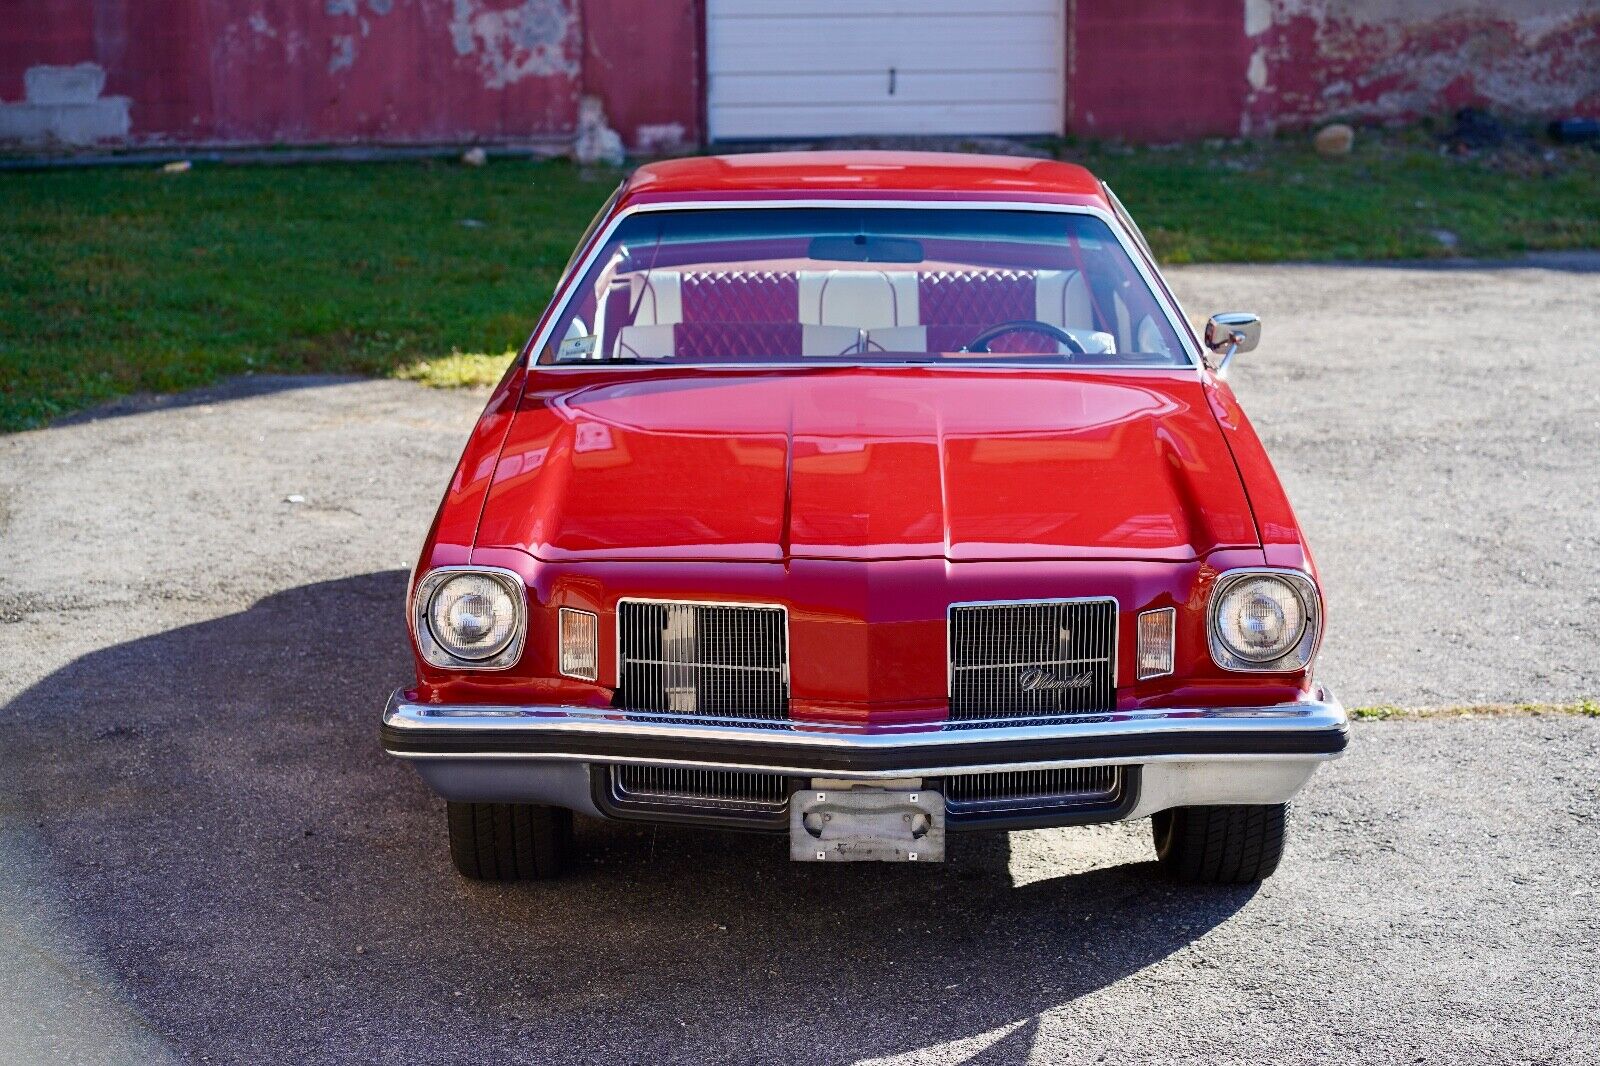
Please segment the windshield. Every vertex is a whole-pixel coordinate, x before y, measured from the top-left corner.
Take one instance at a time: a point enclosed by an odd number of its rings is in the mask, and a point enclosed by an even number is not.
[[[998,361],[1058,365],[1188,366],[1190,362],[1161,305],[1107,225],[1094,215],[1043,211],[840,207],[653,211],[632,215],[616,227],[575,289],[540,357],[540,363],[697,363]]]

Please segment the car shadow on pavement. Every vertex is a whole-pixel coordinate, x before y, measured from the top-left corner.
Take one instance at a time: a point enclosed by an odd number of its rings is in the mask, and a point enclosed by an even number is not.
[[[158,411],[214,404],[269,395],[284,391],[344,385],[370,380],[358,375],[312,374],[246,374],[225,378],[211,385],[174,393],[133,393],[110,400],[87,409],[52,420],[53,426],[68,426]]]
[[[1180,950],[1245,906],[1254,889],[1187,890],[1160,880],[1149,862],[1093,866],[1083,873],[1014,879],[1006,837],[958,837],[944,866],[792,865],[782,838],[581,822],[581,857],[571,875],[550,884],[501,886],[467,883],[448,866],[441,803],[377,744],[377,715],[387,694],[411,669],[400,620],[406,575],[398,570],[303,586],[265,598],[245,611],[91,653],[40,681],[0,711],[0,814],[31,841],[38,913],[67,926],[109,985],[102,992],[130,1005],[179,1055],[224,1059],[377,1062],[455,1058],[554,1061],[852,1061],[981,1037],[966,1062],[1025,1058],[1040,1012],[1100,989]]]

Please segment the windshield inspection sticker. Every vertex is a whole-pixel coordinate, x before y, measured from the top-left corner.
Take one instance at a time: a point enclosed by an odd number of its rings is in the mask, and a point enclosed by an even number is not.
[[[563,360],[572,359],[585,359],[591,356],[595,348],[597,337],[590,335],[570,337],[561,342],[558,348],[558,358]]]

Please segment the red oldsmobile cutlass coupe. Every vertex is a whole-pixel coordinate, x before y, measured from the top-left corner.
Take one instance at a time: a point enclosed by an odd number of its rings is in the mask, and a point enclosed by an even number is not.
[[[388,702],[381,739],[447,800],[451,854],[463,875],[497,879],[554,876],[571,846],[571,814],[787,833],[795,860],[942,860],[947,832],[1059,826],[1151,817],[1159,861],[1180,879],[1235,883],[1269,876],[1283,851],[1288,800],[1348,740],[1345,711],[1311,674],[1325,622],[1315,567],[1280,483],[1222,375],[1231,354],[1255,346],[1260,322],[1249,314],[1216,315],[1197,338],[1161,277],[1145,240],[1110,190],[1079,166],[1025,159],[906,153],[801,153],[677,160],[640,167],[597,215],[524,352],[491,396],[430,530],[408,596],[418,677]]]

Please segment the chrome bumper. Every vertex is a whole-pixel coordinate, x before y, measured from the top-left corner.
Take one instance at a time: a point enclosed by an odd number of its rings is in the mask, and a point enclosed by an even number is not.
[[[1081,765],[1136,765],[1144,767],[1141,799],[1128,818],[1191,803],[1285,802],[1323,761],[1337,757],[1348,744],[1347,717],[1340,703],[1324,690],[1319,699],[1261,707],[1165,709],[1039,720],[966,721],[936,725],[866,727],[637,714],[569,706],[446,706],[411,703],[396,691],[383,714],[382,740],[389,754],[414,761],[429,784],[448,798],[512,802],[550,802],[590,812],[588,765],[622,762],[775,772],[800,777],[869,781]]]

